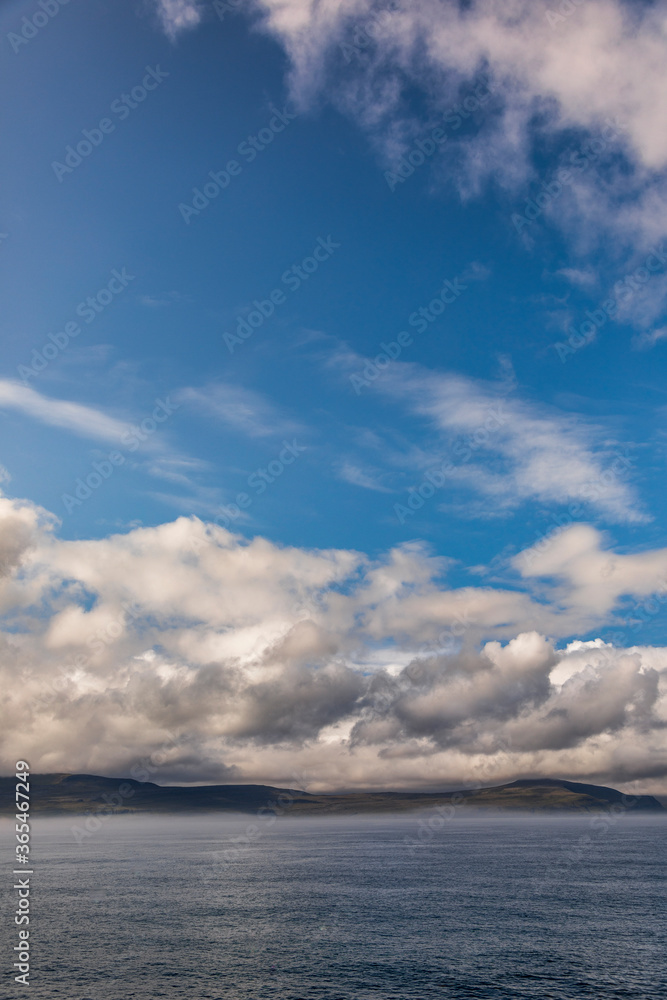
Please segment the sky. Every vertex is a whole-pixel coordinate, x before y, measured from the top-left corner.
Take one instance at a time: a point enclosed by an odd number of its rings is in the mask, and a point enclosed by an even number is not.
[[[0,194],[1,369],[0,574],[3,771],[25,758],[35,771],[81,771],[121,776],[140,766],[159,782],[259,782],[320,790],[449,787],[548,775],[667,794],[667,509],[664,502],[667,329],[667,141],[663,112],[667,3],[612,0],[215,0],[6,0],[0,10],[3,155]]]

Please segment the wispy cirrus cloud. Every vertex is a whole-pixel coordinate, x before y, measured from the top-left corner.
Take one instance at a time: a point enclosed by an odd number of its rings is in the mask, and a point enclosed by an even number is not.
[[[585,290],[595,286],[597,279],[595,271],[591,268],[583,268],[565,267],[557,270],[557,275],[565,279],[572,284]]]
[[[181,509],[189,509],[201,494],[207,497],[209,492],[198,481],[201,473],[209,471],[207,463],[195,457],[184,454],[174,445],[166,429],[166,423],[179,408],[178,393],[165,397],[164,405],[158,400],[153,400],[145,413],[134,412],[125,421],[94,407],[64,399],[54,398],[13,380],[0,379],[0,410],[11,410],[37,422],[93,442],[101,442],[133,457],[132,467],[182,488],[185,494],[177,499]],[[151,415],[157,411],[159,420],[155,421]],[[208,503],[204,509],[211,510]]]
[[[279,411],[271,401],[261,393],[237,384],[217,382],[200,388],[191,387],[183,388],[176,393],[174,397],[214,419],[251,437],[263,437],[301,432],[304,428],[302,424],[289,418]]]
[[[382,455],[389,466],[401,466],[420,470],[452,463],[447,480],[492,505],[493,515],[513,511],[530,500],[551,506],[579,503],[579,516],[589,508],[613,522],[642,523],[650,520],[632,483],[633,458],[620,443],[614,444],[607,428],[582,416],[564,412],[555,407],[519,398],[511,371],[497,382],[474,379],[457,373],[432,371],[413,363],[394,361],[369,382],[367,392],[376,392],[427,423],[427,436],[422,429],[413,439],[401,425],[402,447],[391,446],[377,436],[370,442],[376,463]],[[336,371],[357,373],[373,362],[343,346],[329,357],[326,364]],[[478,504],[474,509],[475,516],[483,516]]]
[[[129,425],[92,407],[66,400],[50,397],[20,383],[12,380],[0,379],[0,408],[17,411],[41,423],[67,430],[80,436],[117,444],[122,435],[128,431]]]
[[[633,339],[633,347],[638,350],[648,350],[654,347],[659,343],[667,338],[667,326],[662,326],[637,334]]]
[[[452,447],[460,441],[466,461],[460,462],[454,475],[474,490],[512,508],[530,500],[552,505],[576,502],[592,506],[610,520],[632,523],[644,523],[648,518],[628,477],[632,462],[619,447],[610,448],[603,428],[545,405],[506,396],[496,387],[456,375],[427,372],[415,369],[388,375],[386,390],[403,399],[412,411],[426,417]]]
[[[394,491],[382,483],[380,478],[381,474],[379,470],[366,467],[361,467],[356,463],[349,461],[343,461],[339,467],[338,472],[341,479],[353,485],[376,492],[389,493]]]

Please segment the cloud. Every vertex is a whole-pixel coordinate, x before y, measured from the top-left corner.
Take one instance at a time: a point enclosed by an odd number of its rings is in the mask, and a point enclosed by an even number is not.
[[[80,437],[111,444],[135,453],[134,467],[143,469],[150,475],[176,484],[195,494],[195,498],[179,497],[177,502],[181,509],[193,499],[207,497],[207,490],[199,485],[193,476],[207,468],[207,464],[200,460],[180,453],[173,448],[165,434],[164,426],[160,421],[168,419],[180,406],[180,401],[193,401],[196,397],[188,395],[188,390],[166,397],[165,401],[155,400],[145,416],[137,418],[137,424],[121,421],[89,406],[47,396],[16,381],[0,379],[0,409],[12,409],[41,423],[73,433]],[[258,422],[252,423],[250,414],[239,405],[238,422],[245,426],[252,426],[257,434]],[[142,460],[138,457],[142,451],[147,457]],[[152,419],[157,409],[159,420]],[[210,511],[213,507],[207,503],[205,510]]]
[[[153,0],[161,26],[167,36],[172,40],[184,31],[191,30],[198,26],[203,16],[202,4],[197,0]]]
[[[217,383],[201,388],[184,388],[176,394],[176,399],[190,404],[227,425],[251,437],[263,437],[295,433],[304,431],[302,425],[285,417],[279,413],[273,404],[258,392],[234,384]]]
[[[201,460],[175,455],[150,459],[145,469],[149,474],[188,488],[194,488],[193,475],[208,469],[208,463]]]
[[[434,557],[424,545],[410,542],[375,560],[357,552],[282,547],[259,537],[249,541],[191,517],[93,540],[65,541],[57,537],[55,519],[31,504],[0,497],[0,596],[5,631],[0,636],[0,677],[8,694],[2,708],[0,761],[7,771],[18,754],[29,758],[34,770],[76,770],[120,775],[166,744],[171,747],[157,781],[235,780],[286,783],[296,767],[307,774],[311,788],[430,787],[479,780],[491,782],[531,773],[657,786],[667,775],[667,649],[640,646],[619,650],[600,640],[557,648],[553,638],[611,621],[624,593],[648,594],[667,569],[666,550],[619,556],[602,548],[600,535],[580,524],[552,540],[552,549],[514,561],[526,588],[452,587],[445,583],[452,561]],[[596,572],[606,581],[605,602],[599,599],[593,582]]]
[[[379,475],[378,470],[365,468],[363,469],[352,462],[344,461],[339,469],[339,476],[344,481],[362,488],[378,492],[387,493],[393,492],[391,489],[383,485],[379,480]]]
[[[645,169],[662,169],[667,163],[667,140],[660,129],[659,99],[663,78],[666,11],[664,3],[632,4],[609,0],[585,4],[556,31],[548,22],[549,0],[514,0],[509,4],[491,0],[473,0],[463,5],[455,0],[398,0],[382,19],[382,28],[367,39],[364,58],[353,60],[346,70],[352,81],[342,95],[351,109],[361,110],[374,97],[376,104],[375,119],[384,113],[398,113],[405,88],[417,84],[435,104],[450,100],[461,83],[484,71],[501,97],[502,131],[521,157],[527,154],[532,129],[548,132],[577,128],[594,129],[608,116],[619,116],[627,125],[630,149]],[[331,51],[355,31],[378,8],[367,0],[321,3],[310,0],[261,0],[259,7],[265,11],[264,28],[279,38],[291,57],[293,92],[303,101],[311,99],[318,89],[325,88],[333,72]],[[375,95],[370,83],[383,75],[395,85],[380,87]],[[492,169],[490,149],[481,169]],[[498,162],[493,169],[494,173],[505,168]]]
[[[663,584],[667,585],[667,548],[629,555],[619,555],[603,548],[604,535],[590,525],[576,524],[556,532],[514,558],[513,564],[525,578],[537,577],[558,579],[564,583],[559,597],[568,601],[573,606],[584,606],[602,615],[614,607],[621,595],[630,593],[645,597],[659,590]]]
[[[477,281],[486,281],[492,276],[492,268],[477,261],[472,261],[464,268],[458,276],[460,281],[464,284]]]
[[[655,329],[638,334],[633,339],[633,348],[640,350],[647,350],[653,348],[661,341],[667,338],[667,326],[663,326]]]
[[[596,269],[617,272],[663,238],[667,221],[667,140],[660,116],[667,42],[667,2],[631,2],[627,0],[598,0],[579,4],[561,22],[551,0],[396,0],[388,9],[370,0],[258,0],[263,29],[279,41],[289,58],[289,83],[293,99],[303,108],[329,102],[360,123],[386,165],[395,167],[416,140],[443,122],[447,133],[441,157],[431,159],[435,183],[454,184],[465,197],[478,196],[490,182],[502,186],[519,212],[562,163],[570,168],[571,178],[543,215],[568,235],[572,247],[581,257],[597,251]],[[481,107],[453,125],[472,86],[483,79],[492,97]],[[548,175],[538,166],[547,148],[551,155]],[[614,141],[599,140],[612,121]],[[583,276],[589,268],[585,263],[571,272]],[[582,166],[581,149],[591,156]],[[578,169],[569,160],[579,153]]]
[[[564,267],[556,272],[558,276],[561,276],[571,283],[581,288],[587,289],[595,285],[597,281],[597,276],[591,267],[586,269]]]
[[[35,548],[43,532],[51,530],[57,522],[57,519],[41,508],[29,503],[18,503],[0,495],[0,579],[9,579],[14,571],[20,566],[28,552]]]
[[[91,407],[65,400],[54,399],[12,380],[0,379],[0,408],[16,410],[42,423],[70,431],[80,436],[117,444],[122,435],[128,431],[128,425]]]
[[[414,364],[395,362],[372,385],[378,391],[403,403],[410,411],[427,420],[436,436],[430,451],[441,455],[439,466],[451,461],[449,481],[491,502],[493,513],[513,510],[529,500],[556,506],[578,502],[580,511],[590,505],[612,522],[642,523],[648,519],[630,482],[634,461],[621,446],[610,447],[605,429],[551,407],[516,398],[514,381],[487,383],[460,375],[428,371]],[[355,367],[358,372],[364,359],[356,359]],[[348,355],[344,366],[353,367]],[[426,460],[435,466],[432,455]]]

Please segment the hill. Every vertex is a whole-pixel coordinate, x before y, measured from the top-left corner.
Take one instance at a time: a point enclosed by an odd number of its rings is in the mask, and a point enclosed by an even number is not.
[[[274,809],[293,815],[319,815],[402,812],[455,803],[480,812],[598,812],[617,805],[632,811],[659,813],[664,810],[662,804],[651,795],[627,796],[612,788],[557,779],[523,779],[497,786],[443,793],[393,792],[314,793],[263,785],[161,786],[155,783],[82,774],[55,773],[30,775],[31,813],[58,815],[106,811],[140,813],[255,812]],[[16,779],[12,777],[0,777],[0,815],[13,815],[15,811],[14,798]]]

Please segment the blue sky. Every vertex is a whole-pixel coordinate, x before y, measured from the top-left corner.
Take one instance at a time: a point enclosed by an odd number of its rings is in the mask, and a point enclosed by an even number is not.
[[[357,552],[375,566],[391,551],[417,553],[438,585],[526,596],[541,609],[537,616],[479,619],[476,644],[536,626],[558,643],[619,635],[632,646],[638,604],[660,589],[664,559],[665,386],[667,246],[662,242],[664,150],[656,138],[651,108],[663,65],[652,18],[664,18],[664,4],[590,3],[552,25],[545,4],[525,7],[512,38],[497,4],[445,5],[312,5],[295,1],[219,6],[182,0],[49,3],[45,25],[38,4],[7,0],[0,12],[3,151],[0,217],[3,345],[0,387],[5,498],[18,509],[49,511],[57,544],[92,543],[194,517],[279,548]],[[568,544],[577,551],[638,563],[600,609],[594,596],[581,615],[567,613],[584,583]],[[664,614],[644,612],[642,643],[665,643]],[[531,577],[519,555],[546,536],[544,567]],[[427,57],[409,49],[426,24],[436,25]],[[496,42],[480,42],[484,15],[500,18]],[[623,89],[641,52],[643,85]],[[390,640],[378,630],[367,640],[373,648]],[[581,59],[564,58],[576,37]]]

